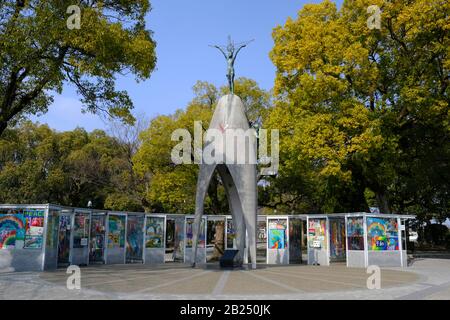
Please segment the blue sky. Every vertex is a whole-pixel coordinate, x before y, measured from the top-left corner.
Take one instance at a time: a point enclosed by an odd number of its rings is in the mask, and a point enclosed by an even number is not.
[[[276,69],[269,58],[269,53],[273,45],[271,34],[274,27],[284,23],[289,16],[295,18],[299,9],[306,3],[317,3],[321,1],[277,0],[151,0],[153,9],[147,16],[147,27],[154,32],[154,38],[157,43],[157,68],[152,74],[149,80],[137,84],[132,75],[117,80],[117,88],[127,90],[135,105],[133,114],[145,114],[149,119],[157,115],[173,113],[176,109],[184,108],[193,97],[192,87],[197,80],[208,81],[218,86],[226,84],[226,69],[225,60],[218,50],[208,47],[209,44],[226,44],[228,34],[237,42],[255,39],[249,46],[241,51],[235,65],[236,77],[243,76],[256,80],[262,88],[272,89]],[[81,105],[74,89],[67,85],[62,95],[57,95],[47,114],[31,118],[58,130],[71,130],[78,126],[83,127],[90,131],[96,128],[105,128],[105,123],[96,115],[81,113]]]

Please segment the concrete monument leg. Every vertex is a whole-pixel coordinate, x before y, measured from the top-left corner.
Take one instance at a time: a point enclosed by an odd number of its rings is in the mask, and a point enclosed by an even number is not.
[[[257,211],[256,177],[255,165],[244,164],[246,165],[229,165],[230,172],[236,187],[242,205],[243,215],[247,232],[251,263],[253,269],[256,269],[256,239]],[[245,235],[245,229],[244,231],[244,237]]]
[[[197,183],[196,202],[196,206],[194,222],[193,227],[193,244],[192,259],[191,261],[194,268],[196,264],[197,251],[199,231],[202,217],[204,209],[204,202],[206,194],[210,181],[215,169],[216,165],[211,165],[202,164],[200,167]]]
[[[241,204],[240,198],[233,180],[231,175],[227,169],[224,165],[218,165],[217,168],[220,176],[223,182],[229,205],[229,209],[230,209],[236,234],[236,244],[237,250],[239,250],[236,258],[236,262],[241,265],[243,261],[245,244],[245,237],[242,236],[245,235],[245,223],[243,211]]]

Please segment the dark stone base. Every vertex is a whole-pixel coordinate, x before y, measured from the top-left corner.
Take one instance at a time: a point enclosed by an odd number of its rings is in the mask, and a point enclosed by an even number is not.
[[[225,250],[224,254],[223,255],[220,259],[220,267],[223,268],[237,268],[242,267],[242,261],[236,261],[235,258],[239,251],[240,250]]]

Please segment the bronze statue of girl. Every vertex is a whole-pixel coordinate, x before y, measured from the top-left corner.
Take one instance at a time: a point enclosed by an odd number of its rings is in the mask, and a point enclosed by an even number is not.
[[[232,41],[230,35],[228,38],[228,44],[226,47],[226,53],[223,48],[223,47],[216,45],[214,45],[210,46],[220,50],[224,56],[227,62],[227,76],[229,87],[231,94],[234,94],[234,79],[235,75],[234,68],[234,63],[237,56],[240,50],[248,45],[248,44],[254,40],[251,40],[244,43],[238,44],[237,43],[238,48],[236,51],[235,45]]]

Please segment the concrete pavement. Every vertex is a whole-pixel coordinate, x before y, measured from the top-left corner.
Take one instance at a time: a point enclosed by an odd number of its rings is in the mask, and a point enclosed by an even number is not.
[[[108,265],[81,267],[81,290],[67,290],[66,285],[68,275],[65,269],[52,272],[42,272],[0,273],[0,299],[226,299],[357,299],[450,299],[450,260],[440,259],[416,259],[409,268],[381,268],[381,289],[368,290],[366,283],[369,276],[365,269],[348,268],[344,265],[334,265],[329,267],[298,265],[276,266],[259,265],[257,270],[221,270],[215,265],[193,269],[187,265],[171,263],[157,266],[139,265]]]

